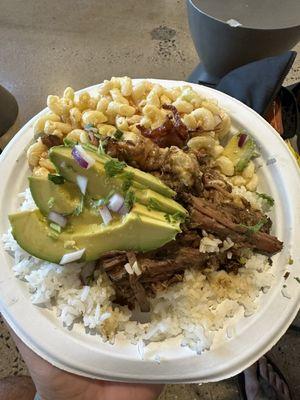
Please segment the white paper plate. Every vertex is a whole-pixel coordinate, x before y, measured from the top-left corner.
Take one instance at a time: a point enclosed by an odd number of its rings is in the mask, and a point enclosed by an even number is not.
[[[243,128],[251,134],[258,144],[262,155],[261,167],[259,173],[264,191],[271,194],[275,201],[273,216],[274,232],[284,243],[284,250],[274,257],[275,283],[267,295],[261,295],[261,305],[259,311],[251,317],[240,319],[236,322],[234,336],[227,340],[224,332],[219,334],[211,350],[198,356],[190,350],[179,346],[179,338],[150,346],[145,355],[145,360],[141,360],[138,348],[123,341],[119,341],[114,345],[102,342],[99,336],[86,335],[82,327],[75,326],[71,331],[63,327],[52,311],[32,305],[26,284],[15,278],[12,272],[12,258],[0,246],[0,301],[1,311],[14,330],[29,347],[49,362],[67,371],[95,378],[127,381],[160,382],[204,382],[221,380],[237,374],[255,361],[272,347],[284,333],[299,309],[300,285],[293,277],[300,276],[300,241],[297,233],[300,223],[300,180],[298,168],[285,143],[266,121],[253,111],[238,101],[215,90],[197,85],[192,85],[194,89],[205,96],[215,98],[231,115],[234,128]],[[7,215],[16,210],[18,205],[17,194],[27,186],[26,178],[29,173],[26,161],[25,150],[33,135],[32,128],[34,121],[49,110],[45,109],[25,125],[10,143],[0,157],[1,192],[0,196],[1,218],[0,232],[5,233],[8,227]],[[281,294],[283,275],[287,269],[292,273],[285,283],[292,299],[288,299]],[[167,87],[178,86],[186,82],[153,80]],[[161,361],[159,365],[154,358],[154,354],[159,354]],[[98,86],[94,86],[87,89],[90,93],[95,92]],[[291,266],[287,265],[290,255],[295,263]],[[266,161],[274,158],[276,162],[267,166]]]

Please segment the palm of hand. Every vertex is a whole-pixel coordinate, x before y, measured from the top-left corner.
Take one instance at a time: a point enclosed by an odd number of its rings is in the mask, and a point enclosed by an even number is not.
[[[161,391],[161,386],[131,384],[117,383],[105,381],[99,381],[81,377],[61,371],[56,368],[51,366],[47,366],[46,370],[40,370],[33,378],[39,392],[42,396],[42,400],[118,400],[155,400]],[[51,386],[48,384],[52,382]],[[45,386],[45,381],[47,382]]]
[[[162,385],[134,384],[129,384],[95,380],[75,375],[61,370],[53,366],[32,352],[13,332],[12,335],[27,365],[38,392],[43,400],[133,400],[155,400],[161,391],[163,387]]]

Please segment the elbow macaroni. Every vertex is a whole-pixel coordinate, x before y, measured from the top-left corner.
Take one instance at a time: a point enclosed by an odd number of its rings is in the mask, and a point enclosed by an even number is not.
[[[30,167],[32,168],[38,166],[40,160],[44,154],[47,154],[48,148],[42,142],[40,137],[36,142],[29,147],[27,151],[27,159]]]
[[[215,162],[215,164],[221,171],[224,175],[229,176],[233,176],[234,174],[234,167],[233,163],[228,157],[224,156],[220,156]]]
[[[129,128],[128,123],[125,117],[121,116],[117,116],[115,121],[116,125],[116,127],[120,130],[128,130]]]
[[[97,104],[97,99],[91,97],[89,93],[88,92],[84,92],[80,94],[77,100],[75,100],[75,105],[81,112],[88,109],[94,110],[96,108]]]
[[[193,110],[193,105],[190,103],[186,101],[181,99],[178,99],[173,102],[173,106],[175,106],[179,113],[183,113],[188,114],[192,112]]]
[[[81,126],[82,113],[81,112],[77,107],[73,107],[70,111],[70,115],[69,116],[72,127],[73,128],[77,128]]]
[[[197,127],[203,129],[201,130],[209,131],[214,130],[215,126],[215,120],[213,115],[211,111],[203,107],[194,110],[191,114],[193,115],[197,122]]]
[[[42,133],[56,135],[61,138],[65,137],[78,143],[89,143],[88,133],[82,129],[88,124],[97,127],[99,134],[104,137],[115,133],[116,129],[124,131],[124,136],[133,138],[141,133],[136,125],[141,125],[147,128],[155,129],[162,125],[171,112],[163,109],[163,104],[174,104],[184,124],[193,135],[198,135],[189,140],[188,146],[193,150],[205,149],[214,160],[214,165],[224,174],[229,177],[233,185],[243,185],[250,191],[256,190],[258,180],[252,160],[240,175],[235,175],[234,166],[229,158],[222,156],[223,148],[218,141],[230,131],[231,123],[229,115],[212,99],[205,99],[189,86],[170,88],[144,80],[133,86],[132,81],[128,76],[123,77],[114,77],[103,82],[99,89],[99,95],[92,97],[87,91],[75,96],[73,88],[67,86],[62,96],[48,95],[47,104],[51,112],[37,120],[33,128],[35,134]],[[30,167],[34,169],[36,174],[44,174],[52,168],[47,156],[47,149],[40,140],[28,148],[28,159]]]
[[[45,122],[44,131],[46,134],[51,134],[55,132],[55,131],[59,131],[65,134],[69,133],[72,129],[72,127],[70,124],[61,122],[54,122],[50,120],[48,120]]]
[[[109,114],[113,116],[115,116],[119,114],[120,116],[129,117],[133,116],[135,113],[135,108],[129,105],[118,103],[113,101],[109,103],[107,110],[107,114]]]
[[[107,117],[105,116],[103,112],[95,110],[90,110],[88,111],[84,111],[82,114],[82,125],[83,127],[90,124],[94,126],[96,126],[107,121]]]
[[[116,131],[116,127],[114,125],[106,124],[101,124],[97,126],[98,130],[100,135],[106,137],[104,136],[109,136],[113,135]]]
[[[54,114],[47,114],[47,115],[40,117],[35,123],[33,127],[34,133],[35,134],[41,133],[44,132],[45,123],[48,121],[58,122],[60,121],[60,117],[58,115]]]
[[[75,142],[80,143],[78,142],[86,144],[89,143],[89,138],[88,134],[85,130],[79,129],[73,129],[66,137],[66,138]]]

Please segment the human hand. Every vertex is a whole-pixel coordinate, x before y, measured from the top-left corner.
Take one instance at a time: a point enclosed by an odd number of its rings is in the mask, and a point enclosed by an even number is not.
[[[34,382],[38,392],[42,400],[134,400],[155,400],[163,389],[163,385],[139,384],[130,384],[96,380],[79,376],[60,370],[41,358],[31,350],[10,330],[12,336],[29,370],[31,376]]]

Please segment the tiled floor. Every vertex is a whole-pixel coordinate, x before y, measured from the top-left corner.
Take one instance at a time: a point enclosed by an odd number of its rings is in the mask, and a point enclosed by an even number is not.
[[[3,147],[25,122],[45,106],[46,95],[50,93],[60,93],[66,86],[71,85],[77,89],[97,83],[112,76],[128,75],[134,77],[150,77],[176,79],[184,79],[199,62],[189,34],[185,9],[185,2],[181,0],[157,0],[147,1],[128,0],[123,2],[116,0],[63,1],[29,0],[25,2],[18,0],[2,0],[1,5],[0,44],[0,83],[12,92],[16,97],[20,108],[18,120],[15,125],[6,136],[0,139],[0,147]],[[169,385],[160,400],[234,400],[239,398],[235,378],[224,382],[202,385]],[[272,351],[279,365],[285,372],[295,392],[296,399],[300,399],[300,364],[299,360],[300,348],[299,334],[289,331]],[[0,327],[0,378],[10,375],[27,374],[26,368],[2,323]],[[286,83],[291,83],[300,79],[300,60],[298,56]]]

